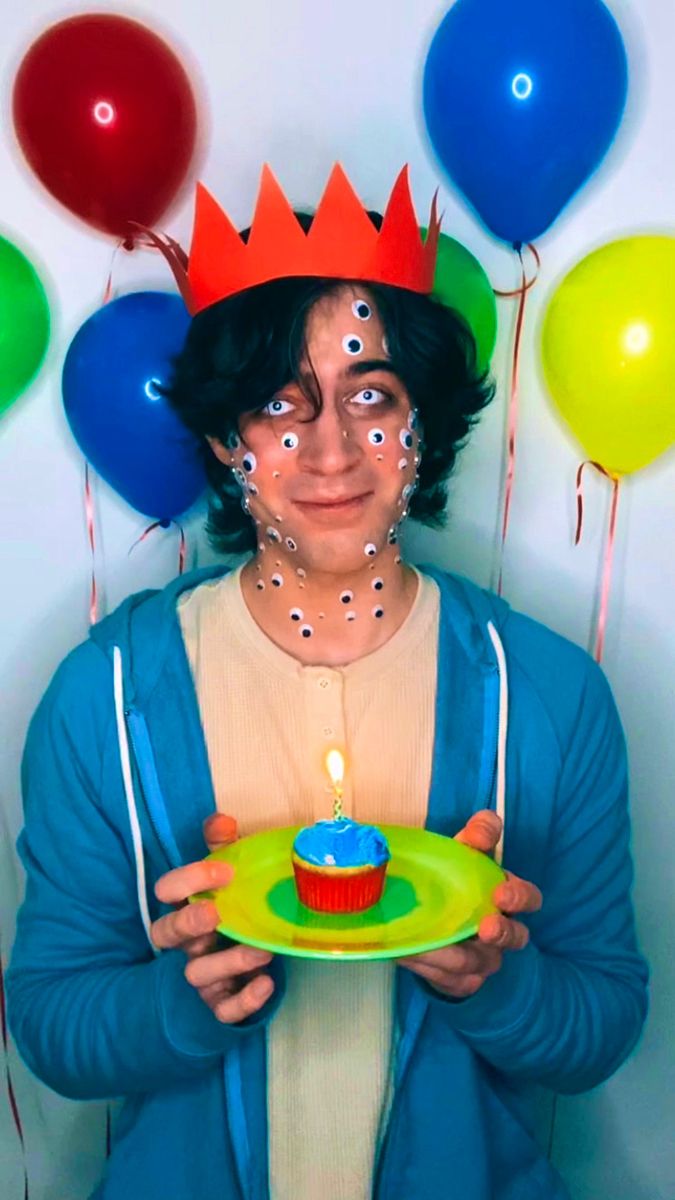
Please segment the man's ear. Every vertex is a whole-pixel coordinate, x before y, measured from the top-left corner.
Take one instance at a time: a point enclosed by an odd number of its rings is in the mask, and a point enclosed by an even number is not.
[[[206,439],[212,451],[218,460],[225,465],[232,466],[232,451],[225,446],[220,440],[214,437],[207,436]]]

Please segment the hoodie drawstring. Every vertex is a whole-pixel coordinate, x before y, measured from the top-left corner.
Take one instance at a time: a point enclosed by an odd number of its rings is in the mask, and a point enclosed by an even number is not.
[[[506,793],[506,753],[508,722],[508,678],[505,653],[501,639],[493,623],[489,621],[487,627],[496,655],[499,674],[499,703],[497,757],[496,800],[495,810],[502,822],[502,830],[495,851],[495,861],[501,866],[503,858]]]
[[[113,646],[114,683],[114,696],[118,741],[121,767],[134,852],[139,909],[147,937],[154,954],[159,953],[152,940],[150,929],[151,923],[147,899],[145,867],[142,838],[133,784],[124,706],[122,659],[120,646]]]

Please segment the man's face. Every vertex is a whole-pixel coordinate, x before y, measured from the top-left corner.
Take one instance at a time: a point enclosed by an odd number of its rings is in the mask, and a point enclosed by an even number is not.
[[[405,513],[415,481],[418,440],[413,411],[404,385],[390,368],[383,325],[366,288],[345,287],[318,302],[309,314],[306,329],[306,353],[300,365],[300,381],[283,386],[272,398],[264,412],[244,414],[240,423],[241,443],[223,459],[234,464],[257,526],[259,546],[271,550],[300,570],[342,573],[358,570],[395,540],[395,529]],[[309,396],[321,392],[322,409],[316,417]]]

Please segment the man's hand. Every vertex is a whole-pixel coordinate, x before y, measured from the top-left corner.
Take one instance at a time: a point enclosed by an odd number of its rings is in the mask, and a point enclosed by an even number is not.
[[[496,888],[492,899],[501,911],[484,917],[480,924],[477,937],[427,953],[399,960],[399,964],[422,976],[440,993],[456,999],[462,999],[477,993],[487,977],[500,970],[504,951],[522,949],[529,941],[529,931],[523,923],[512,919],[513,914],[538,911],[542,904],[542,895],[535,885],[507,873],[507,879]],[[465,827],[456,836],[456,841],[488,854],[497,845],[503,824],[493,811],[484,810],[472,816]]]
[[[223,950],[216,950],[218,915],[215,904],[210,900],[188,905],[188,897],[195,893],[225,886],[231,881],[233,872],[228,863],[215,861],[195,862],[168,872],[157,881],[154,893],[162,903],[176,905],[176,910],[158,919],[150,926],[153,944],[159,949],[181,948],[187,955],[186,977],[220,1022],[228,1024],[238,1023],[259,1010],[269,998],[275,985],[271,977],[259,972],[272,960],[272,955],[264,951],[238,944]],[[226,814],[214,813],[204,823],[204,837],[210,852],[237,839],[236,821]]]

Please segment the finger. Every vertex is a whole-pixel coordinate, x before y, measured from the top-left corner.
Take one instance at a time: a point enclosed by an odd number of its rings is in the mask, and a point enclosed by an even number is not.
[[[204,838],[210,851],[212,851],[220,846],[231,844],[238,839],[237,823],[236,819],[228,814],[217,812],[207,817],[203,823],[203,830]]]
[[[543,900],[541,891],[534,884],[508,873],[506,881],[498,885],[493,894],[493,902],[505,913],[535,912],[542,908]]]
[[[216,982],[231,979],[268,964],[273,957],[270,953],[248,946],[238,945],[227,949],[190,960],[185,968],[185,976],[191,984],[198,988],[204,987]]]
[[[417,964],[457,976],[469,974],[493,974],[501,964],[501,954],[500,950],[476,940],[471,942],[447,947],[398,961],[404,965]]]
[[[259,975],[237,993],[218,1002],[213,1009],[215,1015],[220,1022],[228,1024],[234,1024],[242,1021],[260,1009],[270,997],[274,989],[274,982],[269,975]]]
[[[218,944],[217,934],[210,933],[193,939],[189,942],[183,945],[183,949],[189,959],[212,953],[216,948]]]
[[[496,847],[502,831],[502,821],[492,810],[482,810],[471,816],[465,827],[455,835],[455,840],[477,850],[488,853]]]
[[[215,905],[210,900],[192,905],[187,905],[160,918],[151,925],[151,935],[153,943],[157,949],[172,949],[190,942],[196,937],[215,931],[219,922],[219,915]]]
[[[479,973],[455,976],[426,964],[415,964],[414,961],[403,965],[414,973],[423,978],[438,990],[457,999],[463,999],[476,993],[485,981],[485,976]]]
[[[177,868],[160,877],[155,886],[155,895],[162,903],[171,904],[181,903],[193,894],[225,886],[231,881],[234,872],[230,864],[216,860],[205,860]]]
[[[521,950],[528,944],[530,936],[529,931],[523,923],[511,919],[501,914],[490,914],[481,921],[479,929],[479,937],[481,941],[501,950]]]

